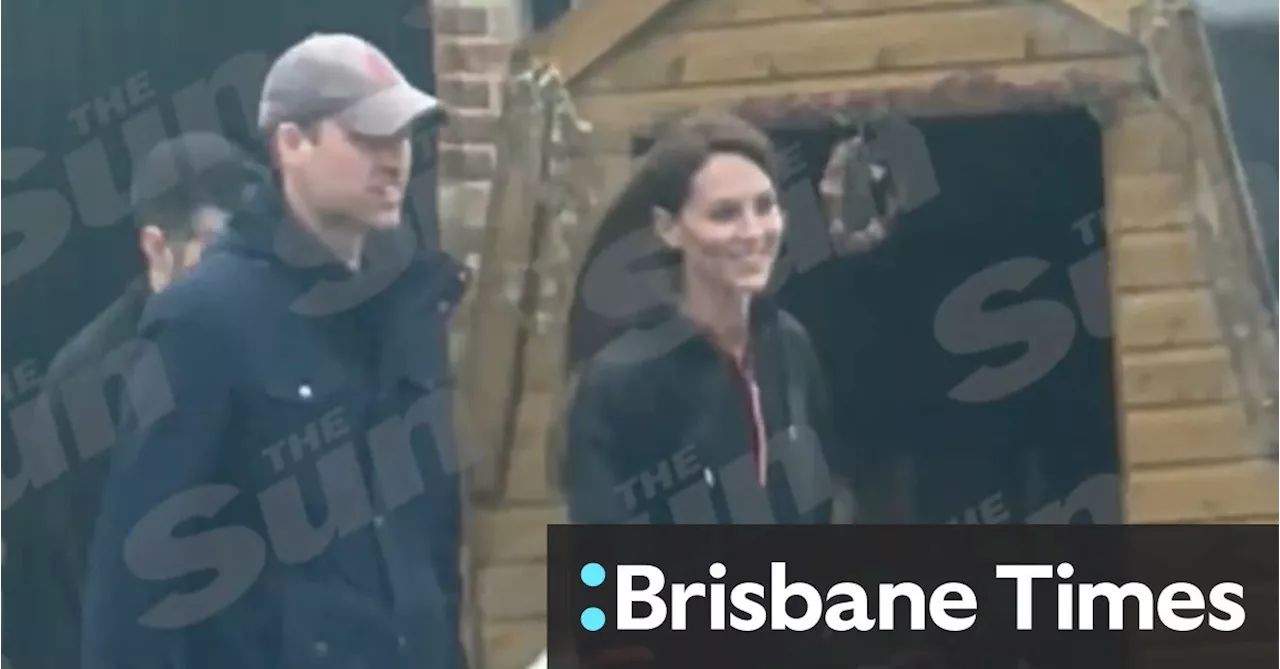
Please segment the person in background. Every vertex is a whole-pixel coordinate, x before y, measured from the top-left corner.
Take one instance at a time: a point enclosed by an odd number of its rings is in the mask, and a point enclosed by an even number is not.
[[[836,487],[847,477],[848,456],[832,436],[826,385],[805,328],[770,300],[767,290],[786,224],[774,184],[772,147],[766,136],[750,124],[732,115],[707,114],[681,120],[660,137],[604,216],[577,281],[569,318],[568,371],[576,381],[564,429],[564,482],[571,522],[593,524],[634,522],[744,524],[829,523]],[[761,502],[734,509],[735,500],[757,499]],[[654,471],[672,468],[657,486]]]
[[[868,159],[863,137],[857,136],[842,139],[834,144],[820,179],[818,188],[824,210],[829,222],[829,230],[836,252],[842,255],[867,252],[876,249],[886,238],[896,221],[897,205],[891,176],[886,166]],[[863,220],[845,220],[852,214]]]
[[[127,285],[123,293],[56,353],[48,367],[39,401],[49,403],[52,416],[67,429],[100,429],[96,416],[72,415],[62,398],[79,386],[102,387],[99,378],[117,367],[112,356],[125,351],[150,296],[164,290],[172,281],[197,263],[203,250],[238,205],[252,164],[241,151],[217,134],[193,133],[160,142],[135,168],[131,184],[131,200],[145,272]],[[79,661],[80,614],[88,548],[108,467],[109,450],[76,459],[76,453],[68,453],[69,472],[46,487],[31,492],[5,512],[5,535],[13,549],[6,566],[5,606],[15,614],[7,617],[5,651],[17,667],[76,667]],[[9,622],[26,621],[21,631],[9,626]]]
[[[314,34],[286,50],[267,71],[257,119],[272,160],[275,178],[254,184],[244,206],[196,268],[148,303],[139,330],[163,364],[136,368],[139,395],[112,467],[92,549],[81,661],[85,669],[376,667],[380,669],[456,669],[463,665],[459,624],[461,595],[459,467],[448,422],[450,377],[446,323],[463,290],[466,275],[460,263],[419,241],[402,221],[415,127],[442,122],[445,113],[438,100],[411,85],[379,49],[354,35]]]

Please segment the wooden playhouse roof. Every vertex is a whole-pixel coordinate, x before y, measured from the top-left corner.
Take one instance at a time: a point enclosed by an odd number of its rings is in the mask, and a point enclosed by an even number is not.
[[[950,2],[939,0],[832,0],[819,4],[794,0],[763,2],[748,0],[595,0],[568,13],[550,28],[530,38],[517,52],[557,68],[586,116],[605,131],[635,130],[696,107],[723,106],[763,124],[781,118],[801,126],[809,116],[820,124],[834,113],[845,116],[895,109],[914,115],[981,113],[1003,109],[1087,105],[1121,97],[1146,85],[1143,51],[1135,26],[1144,0],[1026,0],[1020,3]]]
[[[527,50],[540,60],[554,64],[568,84],[572,84],[593,65],[663,14],[677,7],[697,0],[628,0],[624,2],[596,0],[570,12],[549,29],[533,36],[526,43]],[[1143,4],[1143,0],[1043,0],[1047,4],[1054,4],[1088,17],[1107,29],[1126,36],[1133,36],[1133,14]]]

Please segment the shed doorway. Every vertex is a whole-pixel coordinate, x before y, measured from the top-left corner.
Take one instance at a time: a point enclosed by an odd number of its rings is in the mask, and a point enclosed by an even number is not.
[[[1083,109],[1058,112],[912,121],[924,137],[937,186],[935,197],[902,215],[883,245],[862,254],[834,258],[792,275],[778,288],[782,304],[808,327],[828,376],[837,430],[858,461],[855,523],[967,523],[1120,522],[1117,428],[1105,236],[1098,214],[1103,206],[1102,144],[1099,124]],[[835,138],[831,130],[776,129],[772,134],[778,145],[802,151],[815,183]],[[792,218],[790,235],[809,222]]]

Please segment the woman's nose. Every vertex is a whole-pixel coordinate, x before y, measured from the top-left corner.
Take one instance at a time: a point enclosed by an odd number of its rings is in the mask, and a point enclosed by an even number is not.
[[[772,236],[777,234],[781,228],[781,217],[774,215],[763,216],[755,214],[751,214],[744,218],[744,223],[738,228],[738,236],[745,241],[754,243],[768,240]]]

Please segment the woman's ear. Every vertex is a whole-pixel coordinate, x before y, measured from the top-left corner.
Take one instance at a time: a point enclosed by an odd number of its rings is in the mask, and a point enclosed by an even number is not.
[[[655,207],[653,211],[653,222],[656,234],[668,248],[678,250],[682,248],[682,229],[677,219],[668,211],[660,207]]]

